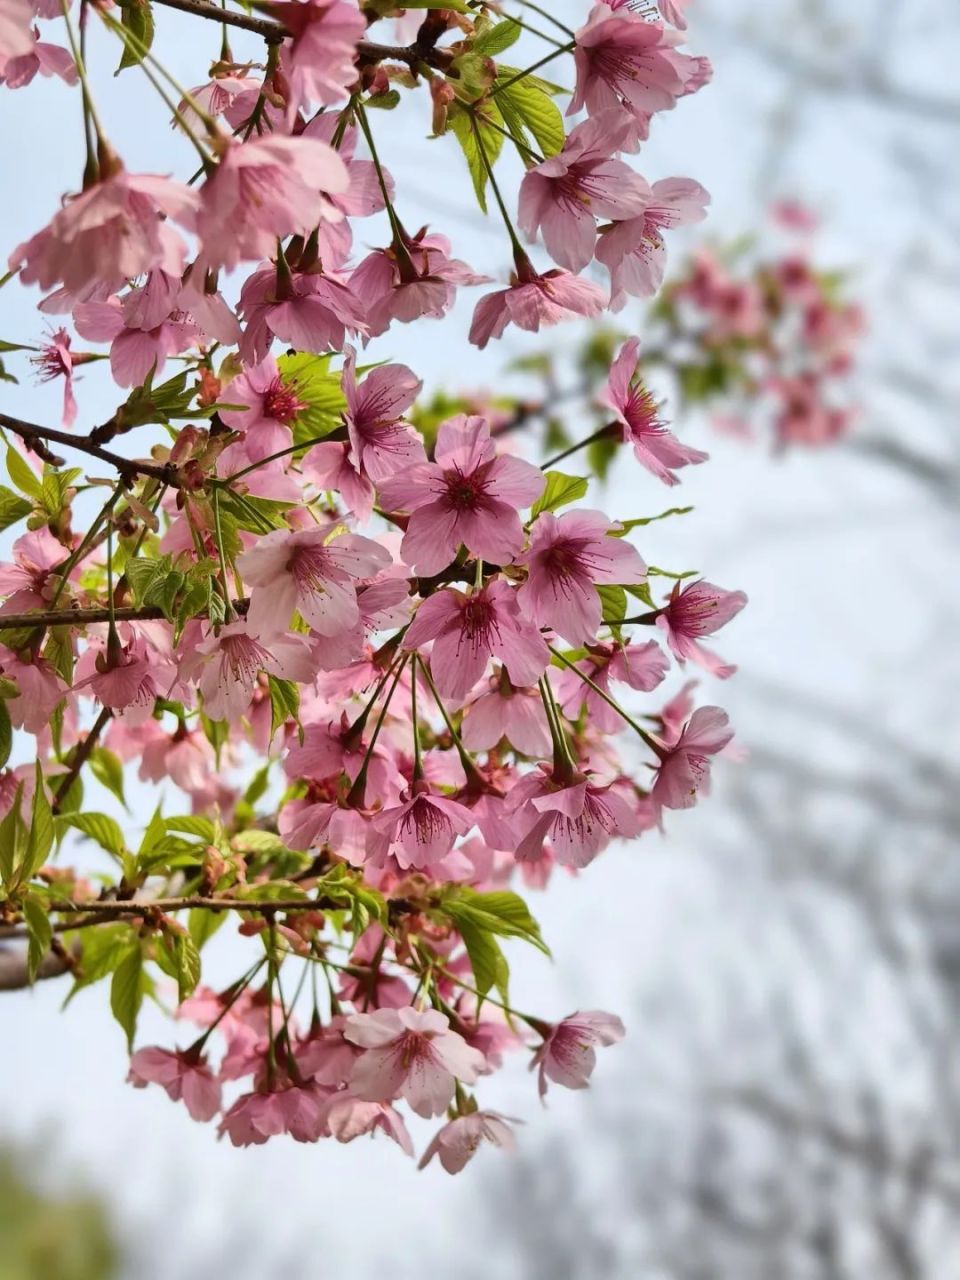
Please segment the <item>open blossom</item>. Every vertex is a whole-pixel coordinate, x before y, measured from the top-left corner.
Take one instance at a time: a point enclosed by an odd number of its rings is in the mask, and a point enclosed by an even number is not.
[[[404,648],[417,649],[433,641],[430,666],[438,691],[451,699],[462,700],[482,676],[491,657],[495,656],[504,664],[514,686],[534,685],[543,673],[549,661],[549,651],[538,629],[521,615],[515,590],[502,580],[495,580],[476,592],[465,593],[452,589],[440,590],[421,603],[403,641]]]
[[[550,327],[574,316],[594,318],[603,311],[607,300],[603,290],[592,282],[565,271],[551,270],[541,274],[534,270],[528,259],[524,258],[520,262],[508,288],[486,295],[476,304],[468,339],[482,350],[492,338],[500,338],[510,322],[525,331],[537,332],[543,327]]]
[[[270,1137],[286,1133],[298,1141],[315,1141],[325,1133],[324,1111],[329,1093],[318,1085],[309,1084],[268,1092],[254,1092],[241,1095],[223,1116],[218,1132],[221,1136],[226,1135],[234,1146],[241,1147],[264,1144]]]
[[[456,1118],[444,1125],[432,1139],[418,1165],[421,1170],[437,1155],[446,1173],[455,1174],[463,1170],[484,1140],[511,1153],[515,1148],[515,1140],[506,1117],[491,1111],[477,1111]]]
[[[293,271],[281,280],[272,264],[253,272],[241,289],[238,311],[246,323],[239,345],[241,357],[248,362],[262,361],[276,338],[302,351],[320,353],[343,350],[347,335],[366,334],[365,310],[344,276],[328,271]]]
[[[537,501],[546,483],[542,472],[531,464],[514,457],[497,454],[484,417],[457,415],[440,425],[433,461],[415,466],[380,483],[381,499],[387,510],[412,512],[400,550],[405,562],[422,575],[439,572],[453,560],[461,542],[473,555],[499,565],[510,561],[522,547],[523,533],[518,511]]]
[[[0,612],[23,612],[47,607],[47,601],[44,594],[51,570],[65,561],[68,553],[65,547],[55,539],[45,526],[20,536],[12,545],[13,562],[0,562],[0,596],[6,597]]]
[[[539,689],[514,688],[504,674],[493,678],[494,687],[473,700],[467,705],[461,727],[461,740],[469,751],[491,750],[504,738],[520,753],[539,758],[550,753],[552,741]]]
[[[449,1027],[448,1017],[432,1009],[418,1010],[410,1005],[399,1009],[380,1009],[368,1014],[357,1014],[347,1019],[344,1034],[346,1039],[367,1051],[356,1061],[350,1083],[350,1091],[361,1099],[384,1102],[402,1096],[417,1114],[427,1118],[442,1113],[453,1097],[456,1080],[471,1085],[485,1066],[484,1056]]]
[[[727,591],[703,580],[699,580],[682,588],[680,581],[674,585],[666,605],[657,618],[657,625],[665,634],[671,650],[681,663],[689,659],[721,678],[727,678],[735,672],[737,667],[725,664],[718,656],[698,643],[700,638],[715,632],[737,615],[747,602],[747,595],[742,591]]]
[[[365,35],[366,23],[357,6],[344,0],[293,0],[269,5],[270,11],[292,35],[292,41],[285,49],[285,65],[296,100],[330,107],[343,100],[358,74],[354,62],[357,42]]]
[[[344,215],[325,198],[325,193],[340,194],[347,190],[349,179],[345,165],[335,151],[325,143],[314,138],[269,136],[226,144],[216,169],[203,185],[197,227],[203,246],[203,265],[208,268],[236,266],[240,261],[267,259],[276,249],[276,239],[295,234],[309,235],[315,225],[323,221],[339,222]]]
[[[295,382],[284,380],[274,357],[268,356],[258,364],[251,366],[229,383],[225,393],[226,402],[243,408],[221,410],[220,415],[225,425],[232,430],[244,433],[247,450],[253,460],[261,460],[291,444],[291,423],[307,404],[299,398]]]
[[[624,344],[610,371],[609,379],[599,399],[614,412],[625,442],[632,444],[637,461],[669,486],[679,482],[673,469],[707,460],[707,453],[682,444],[659,418],[659,408],[647,387],[635,376],[638,368],[640,343],[638,338],[632,338]]]
[[[391,855],[403,870],[414,868],[428,871],[443,861],[452,849],[457,836],[466,834],[474,824],[474,815],[464,806],[438,793],[431,792],[427,783],[415,783],[412,794],[397,805],[385,809],[371,818],[368,825],[367,852],[375,863],[381,864]]]
[[[597,237],[596,218],[627,219],[643,213],[651,190],[645,180],[623,161],[612,158],[624,134],[620,112],[604,113],[575,127],[566,139],[562,151],[527,171],[520,188],[518,220],[521,228],[532,239],[540,229],[547,252],[558,265],[576,273],[592,260]]]
[[[159,1084],[173,1101],[183,1101],[192,1119],[201,1122],[209,1121],[220,1110],[221,1098],[220,1084],[212,1074],[205,1058],[185,1052],[171,1052],[164,1049],[151,1047],[140,1049],[132,1055],[127,1080],[136,1087],[143,1088],[152,1083]]]
[[[516,559],[527,566],[528,580],[518,589],[521,609],[540,626],[549,626],[572,645],[593,642],[601,623],[602,607],[597,589],[599,585],[637,585],[646,579],[646,566],[635,548],[624,539],[610,536],[619,526],[599,511],[575,510],[558,517],[549,512],[541,512],[532,528],[529,548]]]
[[[331,1134],[338,1142],[347,1143],[363,1135],[381,1132],[393,1140],[405,1154],[412,1157],[414,1153],[413,1145],[402,1117],[393,1107],[386,1103],[361,1100],[347,1091],[334,1094],[326,1105],[325,1120]]]
[[[19,688],[19,695],[13,698],[6,699],[5,703],[12,725],[34,735],[40,734],[48,727],[54,711],[63,700],[68,690],[64,681],[46,660],[38,657],[31,660],[25,660],[7,650],[0,650],[0,671],[6,677],[13,680]]]
[[[578,717],[581,707],[585,708],[589,725],[605,733],[616,733],[624,728],[624,718],[601,697],[597,691],[580,678],[581,671],[600,689],[609,694],[611,683],[624,683],[636,690],[649,692],[661,683],[669,668],[669,661],[654,640],[642,644],[609,644],[590,646],[586,657],[575,664],[576,669],[566,669],[559,676],[556,682],[558,696],[564,711],[572,720]]]
[[[508,808],[513,812],[515,828],[524,832],[515,850],[518,861],[539,861],[544,841],[548,839],[558,864],[580,868],[587,866],[614,838],[636,836],[641,828],[637,813],[615,786],[598,786],[582,775],[574,775],[571,781],[559,785],[542,766],[516,783],[508,798]]]
[[[76,306],[73,314],[78,333],[90,341],[111,342],[110,365],[114,380],[121,386],[140,385],[153,369],[155,380],[162,371],[168,357],[186,350],[204,338],[201,329],[179,305],[181,289],[180,280],[158,270],[150,273],[143,287],[130,290],[120,298],[82,303]]]
[[[596,1066],[596,1047],[607,1047],[624,1038],[625,1030],[620,1017],[600,1011],[585,1011],[572,1014],[553,1026],[534,1056],[530,1069],[539,1068],[539,1090],[541,1097],[546,1096],[548,1079],[569,1089],[581,1089],[586,1087]]]
[[[70,85],[77,84],[78,74],[75,62],[67,50],[57,45],[41,41],[37,38],[29,52],[5,61],[0,49],[0,82],[12,89],[22,88],[30,84],[38,73],[46,77],[56,76]]]
[[[351,286],[363,303],[370,334],[376,336],[384,333],[392,322],[407,323],[423,317],[441,318],[454,304],[457,287],[485,283],[488,277],[476,274],[466,263],[450,256],[451,246],[448,238],[437,234],[428,234],[425,229],[412,237],[404,233],[402,241],[383,249],[376,249],[355,268],[350,277]]]
[[[33,13],[29,0],[0,0],[0,60],[30,55],[34,42],[34,37],[31,28]]]
[[[696,223],[704,219],[710,196],[700,184],[688,178],[669,178],[655,182],[651,187],[648,201],[640,214],[602,227],[595,256],[610,272],[610,309],[618,312],[624,305],[628,296],[649,297],[658,291],[663,281],[667,258],[662,231],[678,226]]]
[[[246,620],[238,620],[216,629],[186,629],[181,645],[180,674],[182,680],[195,681],[204,701],[204,711],[213,720],[236,720],[246,712],[261,670],[282,679],[307,682],[315,675],[315,666],[306,638],[294,635],[272,637],[264,643],[251,634]]]
[[[251,630],[257,635],[269,635],[285,629],[295,608],[320,636],[333,636],[357,623],[360,616],[355,583],[357,579],[372,577],[391,564],[389,552],[372,540],[359,535],[344,533],[331,537],[330,530],[312,528],[299,531],[275,530],[238,557],[238,567],[245,581],[253,588],[247,617]]]
[[[159,266],[174,275],[182,272],[187,247],[180,236],[172,229],[171,220],[191,229],[194,224],[200,197],[188,187],[161,176],[129,174],[118,162],[114,171],[79,194],[68,199],[45,228],[15,249],[7,262],[11,271],[20,268],[23,284],[37,283],[44,291],[60,285],[74,298],[82,301],[98,288],[115,293],[129,281]]]
[[[674,744],[663,754],[651,792],[651,798],[655,804],[672,809],[685,809],[695,805],[698,793],[707,793],[710,777],[710,757],[724,749],[734,736],[727,715],[718,707],[708,706],[696,709]]]
[[[360,382],[356,375],[356,352],[348,346],[345,350],[341,384],[347,404],[344,420],[348,430],[350,445],[357,469],[376,483],[410,467],[427,461],[421,437],[403,418],[403,414],[411,407],[423,384],[405,365],[385,365],[370,370]]]

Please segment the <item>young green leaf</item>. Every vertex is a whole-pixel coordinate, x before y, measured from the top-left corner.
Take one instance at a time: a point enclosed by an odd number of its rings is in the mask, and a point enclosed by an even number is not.
[[[588,490],[588,480],[584,477],[567,475],[558,471],[547,471],[546,476],[546,486],[542,495],[532,509],[533,519],[543,511],[552,511],[576,501],[585,496]]]

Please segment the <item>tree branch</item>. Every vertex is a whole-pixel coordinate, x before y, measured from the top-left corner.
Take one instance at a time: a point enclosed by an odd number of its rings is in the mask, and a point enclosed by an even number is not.
[[[160,606],[144,605],[140,606],[121,606],[111,610],[105,607],[77,608],[65,608],[57,610],[6,614],[0,613],[0,632],[7,630],[65,625],[74,626],[108,622],[112,616],[116,622],[166,619],[166,615]],[[246,612],[249,602],[246,596],[232,602],[234,610],[242,615]],[[203,611],[195,617],[205,617],[207,612]]]
[[[63,465],[64,460],[51,452],[46,444],[51,441],[95,457],[111,466],[127,480],[139,475],[151,476],[172,487],[181,487],[181,481],[176,467],[171,464],[129,459],[99,446],[88,436],[74,436],[68,432],[31,423],[0,413],[0,425],[17,435],[44,460],[55,466]]]

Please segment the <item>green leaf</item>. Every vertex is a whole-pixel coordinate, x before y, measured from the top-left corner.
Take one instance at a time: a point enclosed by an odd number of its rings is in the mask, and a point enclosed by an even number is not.
[[[195,946],[199,951],[205,944],[222,925],[226,921],[228,913],[215,911],[202,908],[192,908],[188,915],[188,929]]]
[[[45,904],[35,897],[27,896],[22,903],[22,910],[29,937],[27,959],[28,980],[31,984],[35,981],[40,963],[49,950],[53,935],[51,922]]]
[[[6,457],[6,467],[11,480],[19,491],[37,501],[42,499],[42,482],[25,460],[12,446],[8,446]]]
[[[299,724],[299,713],[300,697],[299,688],[294,682],[267,675],[271,706],[271,736],[283,725],[292,719]]]
[[[493,25],[486,26],[473,41],[473,51],[488,56],[496,56],[512,46],[520,37],[522,30],[520,23],[508,18]]]
[[[89,758],[89,767],[94,777],[117,799],[126,807],[124,788],[124,779],[122,763],[117,755],[106,747],[95,746]]]
[[[54,844],[55,832],[53,816],[47,796],[39,759],[35,767],[35,784],[30,829],[23,863],[16,874],[18,883],[29,881],[45,862]]]
[[[56,819],[56,826],[61,829],[69,827],[77,830],[96,842],[107,852],[117,857],[122,857],[126,849],[126,842],[122,831],[116,820],[102,813],[85,812],[62,815]]]
[[[216,830],[214,822],[210,819],[199,815],[189,815],[169,818],[164,821],[167,830],[195,836],[207,844],[213,843],[216,838]]]
[[[479,893],[464,886],[454,891],[443,903],[443,909],[459,927],[460,922],[465,920],[498,935],[517,937],[529,942],[549,956],[549,950],[541,938],[539,925],[520,896],[510,891]]]
[[[12,745],[12,727],[5,700],[0,700],[0,769],[5,767],[10,756]]]
[[[502,127],[504,122],[500,111],[493,101],[489,100],[476,108],[475,114],[458,103],[452,103],[448,110],[448,123],[464,154],[475,192],[481,209],[487,212],[486,189],[488,180],[487,163],[492,169],[502,150],[505,136],[486,122],[490,120]],[[481,141],[487,162],[485,163],[480,148]],[[477,131],[480,136],[480,143],[477,137]],[[477,128],[473,129],[475,119]]]
[[[604,622],[617,622],[627,617],[627,598],[625,589],[620,586],[601,586],[597,588],[602,607],[602,618]]]
[[[18,786],[10,808],[0,824],[0,880],[6,886],[13,889],[14,869],[19,864],[25,842],[25,831],[21,816],[23,785],[21,781]]]
[[[132,1052],[138,1015],[143,996],[143,961],[139,941],[121,959],[114,972],[111,984],[110,1002],[113,1015],[126,1034],[128,1051]]]
[[[155,958],[162,969],[178,982],[178,1002],[186,1000],[195,990],[200,978],[201,962],[197,944],[189,934],[167,933],[162,937]]]
[[[33,510],[33,503],[20,496],[5,486],[0,485],[0,531],[4,530],[25,517]]]
[[[124,575],[133,593],[135,605],[139,606],[143,604],[147,593],[155,583],[164,581],[173,568],[172,561],[169,556],[158,558],[140,556],[128,560],[124,568]]]
[[[506,111],[516,115],[528,131],[532,134],[544,156],[549,157],[561,152],[565,139],[565,132],[561,113],[544,84],[533,77],[529,76],[499,90],[495,98]],[[497,86],[505,85],[516,72],[501,65],[498,69]]]
[[[399,92],[395,89],[391,89],[384,92],[370,95],[364,102],[364,107],[388,110],[393,110],[398,106],[401,100]]]
[[[41,484],[41,504],[45,512],[52,518],[58,517],[65,503],[67,492],[81,473],[81,468],[72,468],[61,470],[45,466]]]
[[[279,357],[277,363],[280,374],[285,384],[289,385],[306,407],[298,412],[292,423],[294,443],[300,443],[327,435],[339,426],[346,403],[340,383],[340,374],[329,372],[330,357],[306,353],[298,353]]]
[[[493,936],[467,917],[461,916],[457,922],[457,928],[463,941],[472,968],[475,986],[480,997],[484,997],[495,986],[504,1003],[509,1003],[509,967],[500,945]]]
[[[76,934],[81,946],[80,968],[81,974],[73,991],[98,981],[115,970],[136,939],[134,927],[125,922],[116,922],[84,928]]]
[[[660,520],[675,516],[688,514],[694,510],[693,506],[678,508],[670,508],[654,516],[635,518],[619,522],[622,527],[618,530],[611,531],[610,536],[619,537],[624,537],[628,532],[637,527],[643,527]]]
[[[147,0],[129,1],[121,4],[121,19],[123,27],[148,50],[152,45],[155,27],[151,6]],[[128,67],[139,65],[143,60],[143,54],[125,42],[119,65],[116,74]]]
[[[532,509],[532,518],[544,511],[553,511],[585,496],[588,490],[588,480],[584,477],[567,475],[558,471],[547,471],[546,476],[546,486],[544,492]]]
[[[164,839],[169,829],[168,823],[163,819],[160,806],[158,804],[143,834],[138,851],[138,855],[144,855],[156,849]]]

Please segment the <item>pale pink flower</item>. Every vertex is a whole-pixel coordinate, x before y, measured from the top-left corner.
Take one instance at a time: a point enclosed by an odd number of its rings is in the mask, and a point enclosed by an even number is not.
[[[350,1092],[366,1101],[387,1102],[399,1096],[404,1098],[416,1113],[425,1118],[441,1114],[453,1097],[456,1080],[472,1085],[485,1066],[483,1054],[468,1045],[462,1036],[451,1030],[446,1016],[432,1009],[420,1010],[407,1006],[399,1009],[380,1009],[368,1014],[357,1014],[348,1018],[344,1031],[345,1037],[367,1051],[356,1061],[350,1084]]]
[[[173,1101],[183,1101],[192,1119],[206,1123],[219,1111],[221,1103],[221,1090],[219,1082],[213,1076],[204,1056],[185,1051],[173,1052],[157,1047],[139,1049],[132,1055],[127,1080],[137,1088],[143,1088],[152,1083],[160,1085]]]
[[[543,274],[536,272],[526,257],[518,260],[516,273],[512,274],[509,288],[486,295],[476,304],[468,339],[482,350],[492,338],[500,338],[510,322],[525,331],[537,332],[543,327],[550,327],[573,316],[595,318],[603,311],[607,303],[606,294],[597,284],[565,271],[551,270]]]
[[[438,234],[427,234],[425,228],[412,238],[404,233],[402,242],[370,253],[351,274],[350,285],[364,305],[370,334],[376,336],[386,331],[392,321],[407,323],[422,317],[441,318],[454,304],[457,287],[485,283],[489,278],[475,273],[467,264],[450,256],[451,245],[447,238]]]
[[[415,783],[409,797],[373,816],[368,823],[367,852],[373,862],[381,866],[391,855],[403,870],[414,868],[427,871],[439,864],[450,852],[458,835],[465,835],[474,824],[474,815],[465,806],[440,794],[431,792],[426,782]]]
[[[76,85],[78,77],[76,65],[70,54],[60,46],[41,41],[37,38],[29,52],[5,61],[0,51],[0,83],[4,83],[12,90],[29,85],[38,73],[45,77],[57,76],[68,85]]]
[[[240,261],[266,259],[276,250],[276,240],[296,233],[306,236],[322,221],[339,222],[344,216],[325,196],[346,192],[349,182],[346,166],[333,149],[315,138],[270,136],[226,144],[216,169],[200,190],[201,208],[196,225],[203,245],[203,265],[207,268],[236,266]]]
[[[241,357],[248,362],[263,361],[275,337],[301,351],[319,353],[343,350],[347,335],[366,334],[364,307],[344,277],[328,271],[292,271],[282,282],[274,265],[266,265],[253,273],[242,286],[238,310],[246,322],[239,346]]]
[[[203,733],[182,728],[171,735],[165,733],[142,748],[138,777],[158,784],[168,779],[188,794],[199,793],[209,786],[211,777],[216,771],[216,758],[213,748]]]
[[[0,596],[7,597],[0,612],[25,612],[32,609],[42,609],[48,606],[46,592],[50,571],[67,560],[68,551],[49,531],[46,525],[18,537],[12,547],[13,562],[0,562]]]
[[[261,670],[280,678],[303,683],[311,680],[315,673],[315,666],[306,637],[294,635],[274,636],[264,643],[249,633],[246,620],[239,620],[220,627],[218,632],[211,628],[186,629],[181,643],[180,678],[196,684],[204,700],[204,710],[211,719],[234,721],[246,712]]]
[[[73,318],[79,334],[91,341],[111,342],[110,363],[114,380],[121,386],[141,385],[153,368],[155,378],[162,372],[168,356],[179,354],[196,344],[202,337],[201,330],[178,304],[181,287],[179,279],[172,278],[161,270],[150,273],[144,286],[127,292],[123,297],[82,303],[74,308]]]
[[[30,55],[35,39],[31,28],[33,13],[29,0],[0,0],[0,60]]]
[[[280,1102],[280,1094],[254,1092],[241,1095],[224,1114],[218,1129],[218,1136],[228,1136],[235,1148],[264,1144],[271,1137],[285,1132],[286,1122]]]
[[[224,392],[225,401],[243,408],[221,410],[220,415],[225,425],[232,430],[244,433],[247,450],[253,460],[261,460],[292,444],[292,422],[307,405],[300,399],[295,380],[285,381],[274,358],[268,355],[258,364],[248,367],[228,384]]]
[[[453,589],[439,590],[420,604],[403,640],[403,648],[416,650],[433,641],[430,666],[439,694],[461,702],[484,673],[492,655],[504,664],[514,686],[529,686],[537,682],[549,663],[549,650],[538,629],[521,615],[515,590],[500,578],[475,591],[466,593]]]
[[[176,678],[176,667],[165,668],[143,643],[134,638],[130,644],[98,649],[92,646],[85,651],[75,669],[74,692],[88,691],[104,706],[119,714],[125,711],[139,712],[145,717],[151,715],[156,698],[166,696]]]
[[[670,649],[681,663],[689,659],[720,678],[727,678],[737,670],[735,666],[724,664],[718,656],[698,643],[701,637],[712,634],[736,616],[748,601],[744,591],[727,591],[701,579],[683,587],[679,581],[675,583],[666,605],[657,618],[656,626],[665,632]]]
[[[358,74],[354,62],[357,43],[366,33],[366,22],[356,5],[342,0],[294,0],[270,4],[270,11],[292,35],[292,42],[284,48],[287,74],[297,105],[308,102],[322,106],[331,106],[343,100]]]
[[[624,344],[610,371],[608,382],[599,395],[600,402],[612,410],[622,431],[624,442],[631,443],[637,460],[648,470],[669,486],[679,482],[673,469],[707,460],[707,453],[682,444],[659,417],[659,407],[642,380],[638,376],[640,340],[633,337]]]
[[[720,752],[734,738],[727,715],[720,708],[709,706],[696,709],[674,744],[663,754],[651,792],[651,798],[655,804],[672,809],[683,809],[691,807],[696,803],[698,793],[708,793],[710,777],[710,757]]]
[[[662,284],[666,263],[666,248],[662,232],[673,227],[695,223],[704,219],[710,196],[700,184],[688,178],[669,178],[655,182],[650,189],[648,201],[639,215],[601,228],[595,256],[609,270],[611,287],[610,310],[619,311],[626,302],[627,295],[639,297],[653,296]]]
[[[604,733],[616,733],[624,728],[624,718],[576,673],[581,671],[599,688],[610,695],[611,682],[627,684],[632,689],[649,692],[661,683],[669,668],[668,660],[655,641],[649,641],[643,644],[610,644],[590,646],[587,656],[576,663],[576,670],[566,669],[556,679],[557,693],[565,714],[573,720],[577,719],[582,708],[586,710],[587,724]]]
[[[499,1113],[491,1111],[477,1111],[456,1118],[444,1125],[432,1139],[418,1165],[421,1170],[437,1155],[444,1170],[452,1175],[460,1172],[472,1158],[483,1140],[511,1153],[515,1148],[515,1140],[507,1119]]]
[[[20,691],[18,696],[6,700],[6,706],[12,725],[34,735],[39,734],[48,728],[55,709],[63,700],[68,690],[67,685],[45,659],[37,657],[27,661],[7,649],[0,652],[0,669],[4,675],[16,683]]]
[[[368,520],[375,506],[376,492],[372,482],[359,470],[349,444],[336,441],[326,441],[311,448],[304,456],[301,463],[301,473],[320,489],[338,492],[356,520],[362,522]]]
[[[520,779],[508,795],[508,805],[517,828],[524,832],[515,850],[518,862],[539,861],[545,840],[549,843],[559,865],[584,868],[615,838],[636,836],[642,830],[637,814],[615,785],[599,786],[580,773],[560,786],[545,768],[541,767]]]
[[[54,216],[49,225],[14,250],[7,263],[12,271],[22,267],[20,278],[24,284],[36,283],[46,290],[62,284],[67,294],[82,300],[98,288],[115,293],[130,280],[159,266],[174,275],[182,272],[186,251],[184,241],[171,227],[171,220],[192,229],[199,204],[199,195],[185,185],[160,176],[132,175],[121,167],[67,201]]]
[[[52,381],[62,376],[64,380],[62,427],[71,428],[76,420],[77,408],[73,387],[74,355],[71,351],[71,340],[67,331],[61,327],[51,333],[49,342],[43,344],[38,355],[30,356],[30,363],[38,368],[37,379],[40,383]]]
[[[344,420],[347,427],[353,458],[358,470],[376,483],[410,467],[427,462],[421,436],[402,418],[420,392],[423,383],[404,365],[387,365],[374,368],[359,383],[356,374],[356,353],[349,345],[345,348],[341,384],[347,404]]]
[[[347,1143],[363,1135],[383,1132],[397,1144],[405,1154],[412,1157],[414,1153],[413,1145],[402,1116],[386,1102],[365,1101],[347,1092],[340,1092],[332,1096],[326,1107],[325,1120],[331,1134],[338,1142]]]
[[[574,1012],[552,1027],[537,1051],[531,1064],[531,1069],[539,1067],[539,1093],[543,1098],[547,1091],[547,1079],[572,1090],[586,1088],[596,1064],[596,1046],[608,1047],[620,1041],[626,1032],[620,1017],[600,1011]]]
[[[491,750],[504,738],[519,752],[537,758],[547,757],[552,747],[552,741],[539,689],[513,688],[510,682],[501,677],[494,677],[494,688],[467,704],[461,726],[461,740],[469,751]]]
[[[540,513],[532,528],[529,548],[515,559],[528,567],[527,581],[518,589],[521,609],[539,626],[548,626],[573,645],[593,642],[601,623],[602,608],[597,585],[637,585],[646,579],[646,566],[635,548],[624,539],[610,535],[620,527],[599,511],[577,510],[558,517],[549,512]]]
[[[538,499],[546,483],[542,472],[531,464],[514,457],[497,454],[485,418],[460,414],[440,425],[433,462],[415,466],[380,483],[381,503],[391,511],[406,510],[412,512],[400,551],[406,563],[423,575],[439,572],[453,560],[461,542],[473,555],[499,565],[510,561],[522,547],[523,534],[518,512]]]
[[[518,225],[532,240],[540,229],[546,250],[558,265],[576,273],[592,260],[597,237],[596,218],[625,219],[641,214],[649,201],[650,189],[646,181],[623,161],[612,158],[626,133],[621,112],[611,112],[585,121],[572,130],[560,152],[527,171],[519,189]]]
[[[238,568],[245,582],[253,588],[247,616],[252,632],[266,636],[284,630],[295,608],[315,631],[322,636],[332,636],[355,625],[360,619],[355,580],[374,576],[392,563],[389,553],[376,542],[363,536],[346,533],[331,537],[330,530],[315,527],[295,532],[275,530],[237,558]]]

